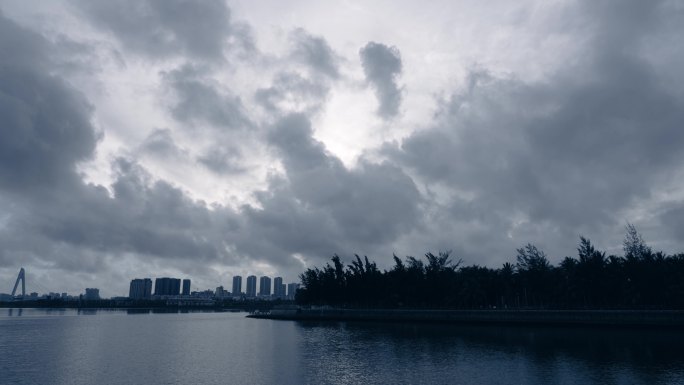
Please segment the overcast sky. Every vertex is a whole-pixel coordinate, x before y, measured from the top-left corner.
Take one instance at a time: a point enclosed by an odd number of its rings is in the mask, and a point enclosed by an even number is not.
[[[99,287],[103,296],[126,295],[130,278],[170,276],[193,279],[193,290],[228,286],[233,275],[271,275],[293,282],[306,267],[321,266],[336,252],[348,261],[353,253],[367,255],[388,269],[392,254],[419,256],[428,251],[450,250],[465,263],[496,267],[514,261],[515,249],[529,242],[543,249],[554,263],[574,254],[581,234],[609,253],[620,254],[625,224],[633,222],[651,247],[670,253],[684,251],[684,23],[684,3],[676,0],[554,1],[270,1],[0,1],[0,292],[10,292],[20,266],[27,268],[27,290],[81,293],[85,287]]]

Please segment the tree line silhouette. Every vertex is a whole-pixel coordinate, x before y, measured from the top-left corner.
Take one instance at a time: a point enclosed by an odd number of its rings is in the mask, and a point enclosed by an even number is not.
[[[684,253],[670,255],[653,251],[643,240],[633,225],[628,224],[623,246],[624,256],[609,255],[596,249],[589,239],[581,236],[578,248],[578,258],[566,257],[555,267],[549,262],[544,252],[530,243],[518,249],[515,264],[507,262],[499,268],[491,268],[475,265],[462,267],[462,261],[451,259],[451,252],[427,253],[424,260],[409,256],[402,260],[394,255],[394,266],[389,270],[381,271],[374,262],[356,255],[351,264],[345,266],[336,254],[324,268],[310,268],[300,275],[302,287],[297,293],[296,302],[303,305],[325,305],[349,307],[480,309],[507,308],[570,309],[684,309]]]

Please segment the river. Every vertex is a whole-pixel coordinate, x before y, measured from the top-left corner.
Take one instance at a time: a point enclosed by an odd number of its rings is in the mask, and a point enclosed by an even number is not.
[[[161,313],[113,310],[82,311],[67,309],[0,309],[0,384],[342,384],[684,384],[684,332],[672,330],[624,330],[548,327],[512,327],[338,322],[320,323],[247,319],[245,313],[213,312]]]

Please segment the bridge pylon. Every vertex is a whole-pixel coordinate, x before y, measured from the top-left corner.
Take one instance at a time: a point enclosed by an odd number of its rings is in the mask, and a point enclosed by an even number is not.
[[[14,297],[20,280],[22,284],[21,289],[21,296],[23,300],[25,296],[25,271],[23,267],[20,270],[13,288],[11,296]]]

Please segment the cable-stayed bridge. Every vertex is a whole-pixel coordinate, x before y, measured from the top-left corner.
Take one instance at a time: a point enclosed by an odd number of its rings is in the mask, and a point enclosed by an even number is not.
[[[21,280],[21,299],[24,299],[26,295],[25,284],[26,283],[25,276],[25,269],[22,267],[19,272],[12,291],[11,296],[16,299],[16,293],[18,286],[18,285]]]

